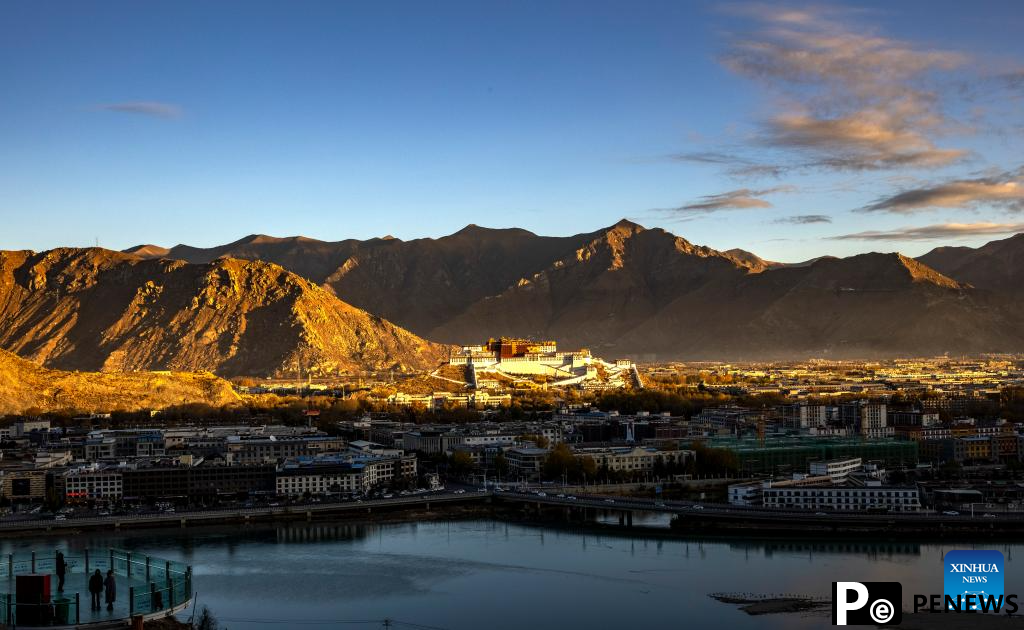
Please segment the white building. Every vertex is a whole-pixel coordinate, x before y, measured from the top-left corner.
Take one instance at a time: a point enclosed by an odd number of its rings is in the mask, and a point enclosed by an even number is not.
[[[792,508],[830,511],[865,511],[871,509],[882,509],[895,512],[918,512],[921,507],[917,488],[874,486],[870,487],[775,487],[762,489],[763,506],[770,508]]]
[[[277,473],[275,484],[276,494],[291,497],[333,495],[360,495],[380,486],[388,485],[400,480],[415,480],[417,472],[417,463],[415,455],[397,457],[351,456],[334,456],[311,460],[290,461],[285,463]]]
[[[828,476],[832,479],[833,483],[839,484],[846,480],[850,473],[860,470],[862,467],[862,458],[850,458],[848,459],[842,459],[819,461],[815,461],[810,463],[809,473],[813,476]]]
[[[574,453],[578,456],[587,456],[592,458],[599,468],[606,468],[610,471],[635,472],[653,472],[656,463],[682,465],[689,459],[695,457],[695,452],[690,450],[660,450],[649,447],[634,446],[620,447],[590,447],[574,448]]]

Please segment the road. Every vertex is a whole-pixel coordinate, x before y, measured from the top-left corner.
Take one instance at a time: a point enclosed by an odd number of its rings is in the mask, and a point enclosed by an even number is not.
[[[45,519],[0,519],[0,531],[21,530],[70,529],[92,528],[108,526],[161,525],[197,524],[206,521],[210,522],[266,518],[312,514],[358,512],[371,512],[375,509],[386,509],[403,507],[424,508],[432,504],[469,503],[484,500],[490,493],[453,491],[394,497],[389,499],[375,499],[356,501],[294,504],[275,506],[261,506],[249,508],[233,508],[181,511],[166,513],[120,515],[85,517],[70,517],[65,520]]]
[[[426,509],[429,505],[474,503],[488,500],[625,512],[642,512],[670,514],[700,520],[766,522],[828,526],[854,525],[919,525],[923,527],[940,525],[1012,528],[1024,528],[1024,513],[1001,513],[992,517],[965,514],[953,516],[931,512],[869,514],[854,512],[813,512],[809,510],[775,509],[689,501],[664,501],[653,499],[589,494],[559,495],[547,492],[542,496],[536,491],[486,491],[458,490],[371,500],[214,509],[161,513],[68,518],[64,520],[44,519],[0,519],[0,531],[54,530],[149,525],[175,525],[282,517],[308,516],[412,508]]]

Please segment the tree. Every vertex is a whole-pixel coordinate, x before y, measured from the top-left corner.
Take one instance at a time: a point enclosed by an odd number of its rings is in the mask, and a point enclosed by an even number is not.
[[[456,476],[463,476],[469,473],[474,467],[474,461],[471,455],[463,451],[456,451],[452,456],[449,462],[449,471]]]
[[[572,452],[566,444],[562,443],[555,446],[548,455],[544,464],[544,475],[549,479],[559,479],[564,476],[568,476],[570,472],[575,472],[576,464],[576,458]]]
[[[220,628],[219,622],[209,609],[210,608],[204,606],[199,618],[194,626],[198,630],[219,630]]]
[[[508,470],[508,465],[506,456],[502,453],[498,453],[494,459],[494,466],[496,473],[499,477],[507,476]]]

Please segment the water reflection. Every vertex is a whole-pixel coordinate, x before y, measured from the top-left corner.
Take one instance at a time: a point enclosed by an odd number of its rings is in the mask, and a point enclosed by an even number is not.
[[[351,523],[303,523],[92,533],[69,539],[52,538],[0,540],[0,551],[108,546],[133,549],[192,564],[200,603],[209,605],[231,629],[314,626],[323,621],[379,620],[389,617],[450,630],[487,627],[495,630],[593,628],[706,626],[725,623],[736,628],[828,628],[826,616],[750,617],[706,596],[711,592],[800,593],[827,597],[831,580],[900,580],[906,594],[942,591],[942,558],[948,550],[972,545],[855,541],[713,540],[630,537],[613,532],[545,528],[486,520],[395,524]],[[1013,565],[1017,545],[991,545],[1005,554],[1007,589],[1022,582],[1024,569]],[[381,627],[379,622],[345,627]]]

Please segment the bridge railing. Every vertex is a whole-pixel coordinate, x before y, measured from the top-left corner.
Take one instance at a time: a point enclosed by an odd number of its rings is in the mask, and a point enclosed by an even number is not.
[[[192,569],[185,564],[131,551],[111,548],[10,553],[0,557],[0,626],[42,626],[76,624],[80,619],[79,606],[83,594],[58,592],[57,564],[58,553],[63,554],[66,575],[87,575],[97,571],[104,577],[111,569],[116,577],[122,578],[118,584],[121,597],[126,597],[130,615],[154,613],[171,610],[189,601],[192,596]],[[51,602],[19,602],[15,592],[17,575],[38,574],[51,574],[51,591],[55,596]],[[89,594],[85,593],[84,598],[89,600]]]

